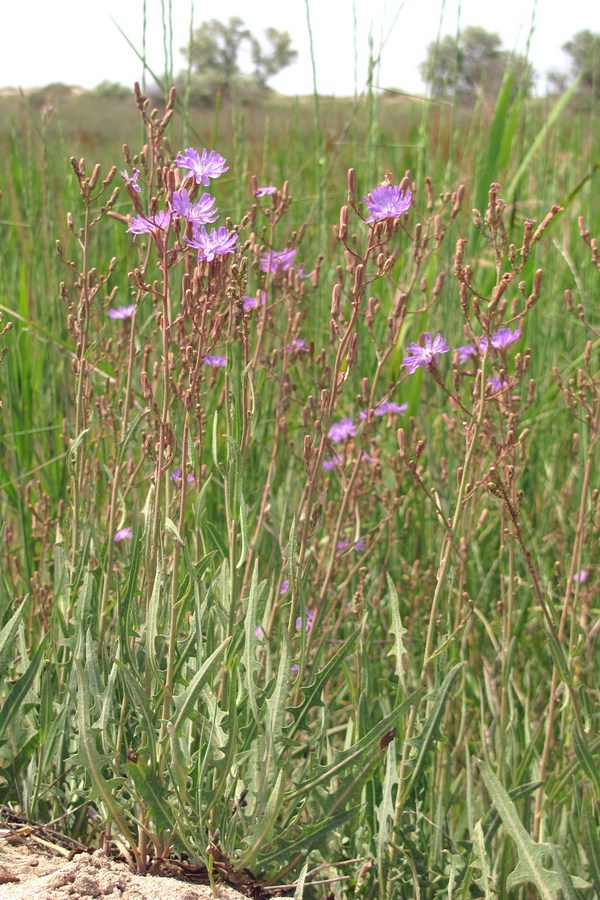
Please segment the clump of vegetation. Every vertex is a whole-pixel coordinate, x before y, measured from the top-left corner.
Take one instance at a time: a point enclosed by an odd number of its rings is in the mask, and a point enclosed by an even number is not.
[[[304,897],[468,897],[536,890],[547,898],[598,889],[597,585],[600,520],[597,453],[600,424],[597,303],[599,217],[591,201],[594,169],[580,148],[596,141],[589,119],[565,118],[565,99],[543,120],[504,82],[490,121],[404,109],[408,144],[398,148],[386,132],[390,107],[371,98],[344,109],[342,134],[329,134],[317,102],[315,131],[303,126],[296,107],[272,141],[250,141],[236,110],[219,146],[190,136],[196,122],[176,123],[174,93],[159,112],[136,90],[144,137],[138,150],[123,146],[124,161],[102,168],[72,154],[69,173],[56,178],[49,143],[13,139],[4,158],[8,228],[1,249],[5,358],[0,370],[3,567],[0,579],[0,798],[5,816],[55,823],[76,839],[122,853],[140,872],[160,858],[191,859],[208,882],[224,879],[250,893],[270,884]]]

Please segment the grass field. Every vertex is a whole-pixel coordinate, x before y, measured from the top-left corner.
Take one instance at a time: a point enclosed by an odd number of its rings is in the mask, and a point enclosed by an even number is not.
[[[31,98],[0,97],[0,299],[3,360],[0,369],[0,505],[3,521],[0,590],[0,801],[15,812],[94,845],[101,833],[142,872],[152,857],[183,852],[206,867],[207,877],[288,886],[297,898],[571,897],[600,895],[598,686],[599,458],[598,205],[599,128],[595,110],[565,98],[514,102],[507,83],[495,103],[468,110],[406,97],[368,94],[355,100],[275,97],[256,107],[152,114],[141,102],[64,95],[50,107]],[[186,221],[173,218],[169,229],[128,233],[128,217],[166,210],[187,172],[173,160],[189,146],[223,154],[229,167],[204,190],[216,197],[220,225],[238,234],[235,252],[201,262],[184,240]],[[364,198],[385,180],[413,194],[406,214],[369,223]],[[443,336],[449,350],[423,356],[424,334]],[[290,265],[275,265],[273,253],[296,250]],[[139,168],[139,193],[119,175]],[[255,197],[255,186],[275,185],[276,193]]]

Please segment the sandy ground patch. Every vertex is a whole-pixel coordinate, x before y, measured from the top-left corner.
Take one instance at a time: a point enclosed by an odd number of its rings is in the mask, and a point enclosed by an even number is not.
[[[28,840],[15,844],[0,837],[0,900],[79,900],[83,898],[110,898],[114,900],[213,900],[214,896],[208,886],[187,883],[173,878],[152,875],[142,876],[132,873],[125,864],[110,859],[101,851],[77,854],[71,861]],[[228,885],[218,885],[218,897],[222,900],[242,900],[252,895],[240,893]]]

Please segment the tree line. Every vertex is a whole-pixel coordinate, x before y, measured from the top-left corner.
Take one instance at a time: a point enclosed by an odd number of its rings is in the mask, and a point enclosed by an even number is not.
[[[193,32],[189,46],[180,50],[188,59],[188,68],[177,76],[176,83],[181,92],[188,92],[192,103],[213,105],[216,97],[231,98],[239,102],[250,102],[270,94],[269,81],[298,58],[297,50],[293,49],[289,33],[272,28],[267,29],[262,40],[252,33],[240,17],[231,17],[227,23],[215,19],[205,22]],[[531,96],[537,75],[527,58],[504,49],[499,35],[476,26],[469,26],[456,36],[447,36],[429,45],[420,70],[430,96],[436,99],[455,99],[466,104],[472,104],[478,96],[496,96],[507,72],[514,73],[513,90],[524,96]],[[578,97],[600,99],[600,35],[584,29],[576,34],[561,47],[570,61],[568,72],[555,70],[547,74],[549,91],[562,92],[578,77]],[[106,94],[111,92],[111,85],[105,82],[97,90]]]

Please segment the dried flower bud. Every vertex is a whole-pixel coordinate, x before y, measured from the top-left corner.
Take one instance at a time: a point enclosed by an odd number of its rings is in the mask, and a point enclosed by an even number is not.
[[[355,204],[356,190],[356,173],[354,169],[350,167],[347,174],[348,202],[351,206]]]
[[[348,235],[348,206],[343,205],[340,210],[339,231],[338,233],[340,240],[345,241]]]

